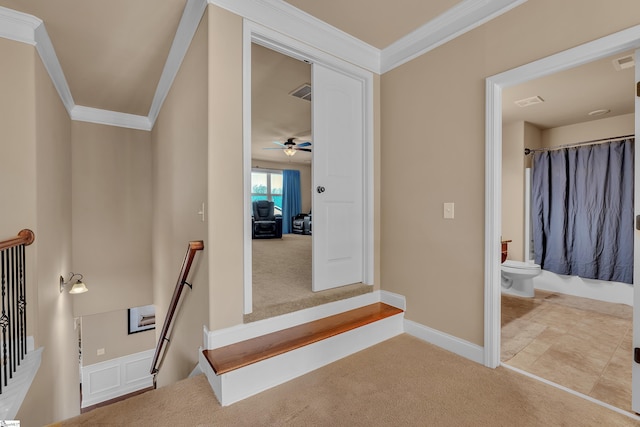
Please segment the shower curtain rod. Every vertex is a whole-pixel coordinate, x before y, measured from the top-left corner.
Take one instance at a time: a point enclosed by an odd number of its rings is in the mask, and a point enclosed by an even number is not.
[[[621,140],[633,137],[636,135],[632,134],[630,135],[626,135],[614,137],[593,140],[575,143],[566,144],[555,147],[539,148],[533,149],[525,148],[524,150],[525,156],[536,152],[557,150],[558,149],[567,148],[584,145],[600,143],[607,142],[612,142],[617,140]]]

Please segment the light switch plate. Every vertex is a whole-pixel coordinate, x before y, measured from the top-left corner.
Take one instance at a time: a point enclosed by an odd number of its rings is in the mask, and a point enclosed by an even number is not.
[[[452,202],[447,202],[449,203],[444,203],[444,218],[447,219],[454,219],[454,203]]]

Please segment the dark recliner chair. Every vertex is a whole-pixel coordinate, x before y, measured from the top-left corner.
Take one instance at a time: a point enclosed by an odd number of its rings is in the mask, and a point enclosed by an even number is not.
[[[263,200],[253,201],[252,230],[252,238],[256,239],[261,238],[282,238],[282,215],[274,215],[274,203],[271,201]]]
[[[292,217],[292,233],[309,235],[312,234],[311,223],[311,212],[307,214],[302,213]]]

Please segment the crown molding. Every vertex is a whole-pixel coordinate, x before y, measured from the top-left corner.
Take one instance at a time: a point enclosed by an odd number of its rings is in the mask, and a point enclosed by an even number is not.
[[[166,98],[186,54],[207,6],[207,0],[188,0],[184,10],[173,41],[150,108],[148,118],[152,127],[157,118],[163,103]]]
[[[151,130],[176,76],[207,5],[212,4],[306,44],[369,71],[379,74],[389,71],[506,12],[528,0],[466,0],[388,47],[382,51],[304,12],[281,0],[188,0],[153,99],[148,116],[141,116],[75,105],[72,95],[43,21],[34,16],[0,6],[0,37],[34,45],[56,89],[72,120],[144,130]]]
[[[72,95],[61,66],[52,43],[47,32],[44,23],[35,29],[36,48],[40,56],[44,66],[48,73],[62,101],[70,116],[72,110],[75,106]]]
[[[208,0],[209,4],[215,5],[241,16],[246,19],[257,23],[295,39],[372,72],[380,74],[380,50],[324,22],[304,12],[281,0]]]
[[[45,68],[49,74],[53,84],[69,114],[74,106],[74,102],[63,72],[48,34],[43,21],[36,17],[31,15],[6,8],[0,6],[0,37],[32,45],[36,47]]]
[[[16,41],[33,45],[36,45],[36,37],[35,32],[37,28],[43,24],[43,21],[34,16],[3,7],[0,7],[0,37]]]
[[[390,45],[382,51],[381,60],[381,74],[389,71],[453,39],[528,1],[526,0],[465,0],[458,4],[411,33]]]
[[[152,130],[153,124],[147,116],[143,116],[100,109],[75,105],[70,112],[70,116],[72,120],[94,123],[133,129],[148,131]]]

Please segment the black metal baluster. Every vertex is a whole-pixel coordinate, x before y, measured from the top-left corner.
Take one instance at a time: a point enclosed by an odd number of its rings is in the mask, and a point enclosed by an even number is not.
[[[15,346],[16,334],[15,311],[16,304],[15,273],[15,247],[10,248],[10,259],[9,263],[10,273],[10,284],[9,289],[10,301],[8,314],[9,330],[9,340],[8,344],[9,348],[9,379],[13,378],[13,374],[16,369],[15,358],[16,360],[16,350]]]
[[[22,291],[22,254],[21,252],[22,244],[16,248],[17,252],[16,266],[17,274],[17,304],[16,319],[15,319],[17,326],[17,365],[20,366],[24,356],[23,349],[24,344],[23,341],[22,312],[23,312],[22,305],[23,298]]]
[[[26,280],[25,257],[25,244],[19,246],[20,276],[19,284],[20,292],[20,298],[19,303],[20,315],[19,319],[20,323],[20,327],[21,353],[20,360],[23,360],[27,353],[26,324]]]
[[[0,325],[2,328],[2,353],[0,369],[0,392],[2,391],[3,379],[5,387],[7,384],[7,371],[6,360],[7,356],[6,351],[6,342],[7,338],[6,333],[6,329],[7,325],[6,320],[6,273],[5,269],[6,259],[6,249],[0,252],[1,296],[2,314],[0,317]]]
[[[34,236],[30,230],[22,230],[16,238],[1,242],[0,257],[0,394],[4,393],[10,381],[18,371],[27,354],[28,347],[27,338],[27,327],[26,298],[27,294],[26,283],[26,246],[33,242]]]

